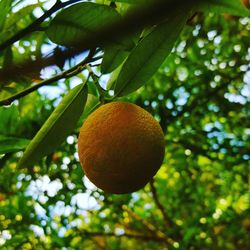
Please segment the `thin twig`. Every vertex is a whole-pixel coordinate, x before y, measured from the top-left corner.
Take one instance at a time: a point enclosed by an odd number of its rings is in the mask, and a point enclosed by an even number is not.
[[[158,197],[157,191],[154,184],[154,180],[153,178],[150,182],[150,186],[153,197],[154,200],[156,205],[159,209],[161,212],[164,219],[164,221],[167,227],[169,228],[174,226],[174,224],[170,218],[168,216],[163,205],[161,203]]]
[[[129,215],[138,221],[142,223],[146,230],[154,236],[152,237],[155,237],[161,239],[165,242],[166,246],[173,245],[175,242],[175,240],[174,240],[168,236],[164,233],[162,232],[152,224],[150,222],[143,219],[126,206],[124,204],[123,208]]]
[[[94,232],[84,231],[84,233],[85,235],[95,237],[95,236],[108,237],[124,237],[137,239],[141,240],[150,241],[165,242],[165,238],[153,236],[138,234],[125,233],[123,234],[116,234],[112,232],[111,233],[99,232]]]
[[[68,78],[72,76],[77,74],[82,71],[87,64],[87,63],[92,62],[97,59],[93,59],[94,53],[95,55],[95,50],[91,50],[86,58],[78,64],[71,68],[65,71],[64,71],[57,75],[49,79],[42,81],[39,83],[33,86],[29,87],[22,91],[10,97],[0,101],[0,106],[6,105],[10,105],[13,101],[21,98],[27,95],[43,86],[48,85],[61,79]]]
[[[87,63],[86,68],[89,72],[89,73],[93,80],[95,84],[99,95],[99,99],[102,104],[104,104],[105,100],[104,101],[105,94],[105,90],[100,86],[99,81],[99,76],[98,76],[95,74],[90,66],[90,64],[89,66]]]

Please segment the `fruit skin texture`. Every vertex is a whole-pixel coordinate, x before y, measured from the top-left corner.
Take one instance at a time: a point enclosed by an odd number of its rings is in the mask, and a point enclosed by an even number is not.
[[[81,128],[78,140],[78,151],[80,162],[87,177],[98,187],[107,192],[117,194],[131,193],[143,187],[156,174],[162,163],[164,157],[165,145],[163,132],[158,122],[145,110],[134,104],[123,102],[112,102],[102,106],[95,111],[86,119]]]

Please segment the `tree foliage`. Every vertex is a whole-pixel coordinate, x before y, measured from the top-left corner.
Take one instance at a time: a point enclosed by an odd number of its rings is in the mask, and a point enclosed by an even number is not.
[[[249,7],[247,1],[233,0],[152,1],[148,0],[86,1],[73,0],[63,1],[41,1],[31,4],[27,1],[0,0],[0,31],[0,243],[1,249],[199,249],[249,249],[250,211],[250,152],[250,74],[249,11],[242,3]],[[85,177],[79,162],[76,145],[79,128],[88,115],[99,105],[115,100],[123,100],[137,104],[150,112],[160,123],[165,133],[166,151],[164,162],[154,179],[140,191],[126,195],[111,195],[98,189]]]

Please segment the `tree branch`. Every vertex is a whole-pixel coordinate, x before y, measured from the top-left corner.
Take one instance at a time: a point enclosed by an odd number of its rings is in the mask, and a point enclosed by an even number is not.
[[[17,64],[12,65],[6,68],[0,69],[0,82],[1,80],[3,85],[6,82],[16,81],[17,76],[22,76],[29,75],[29,73],[38,72],[42,69],[49,66],[56,65],[58,64],[58,58],[61,61],[65,60],[72,57],[72,56],[76,54],[74,49],[69,49],[71,50],[66,50],[54,53],[52,55],[45,57],[40,57],[36,60],[27,60],[23,62],[21,62]],[[85,52],[84,49],[81,53]]]
[[[139,217],[139,216],[126,206],[124,204],[123,209],[124,210],[132,217],[143,224],[143,225],[153,236],[154,237],[162,239],[162,241],[164,241],[167,246],[175,244],[173,243],[176,241],[169,237],[154,226],[154,225],[147,221]]]
[[[95,55],[95,50],[91,50],[86,58],[78,64],[71,68],[65,71],[64,71],[57,75],[49,79],[47,79],[33,86],[29,87],[22,91],[10,97],[0,101],[0,106],[6,105],[10,105],[13,101],[21,98],[27,95],[43,86],[48,85],[52,83],[61,79],[68,78],[81,72],[88,63],[91,62],[98,60],[98,57],[97,59],[93,59],[94,53]]]
[[[60,9],[74,3],[81,1],[82,0],[71,0],[66,2],[62,2],[58,0],[57,0],[55,4],[46,12],[39,18],[25,28],[21,30],[1,44],[0,45],[0,51],[4,50],[6,48],[22,38],[30,33],[34,31],[40,30],[40,26],[42,22],[52,15],[54,13]]]
[[[158,196],[154,183],[154,179],[152,179],[149,184],[150,184],[150,188],[153,196],[153,198],[157,207],[158,207],[161,212],[164,219],[164,221],[167,227],[169,228],[175,226],[171,219],[168,216],[163,206],[159,200]]]
[[[95,236],[108,237],[124,237],[137,239],[147,241],[155,241],[165,243],[166,239],[161,237],[152,236],[139,234],[132,234],[128,233],[120,234],[116,234],[112,232],[110,233],[98,232],[94,232],[84,231],[84,235],[95,237]]]

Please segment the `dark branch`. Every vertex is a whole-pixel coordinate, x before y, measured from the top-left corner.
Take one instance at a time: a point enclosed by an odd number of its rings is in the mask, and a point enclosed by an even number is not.
[[[95,237],[95,236],[108,237],[115,237],[119,238],[120,237],[124,237],[136,239],[147,241],[155,241],[165,243],[166,239],[161,237],[151,236],[150,235],[134,234],[127,233],[121,234],[110,233],[100,232],[94,232],[84,231],[84,235]]]
[[[168,216],[163,205],[161,203],[158,197],[157,191],[154,184],[154,180],[152,179],[150,182],[150,186],[153,197],[154,200],[156,205],[159,209],[161,212],[164,219],[164,221],[167,227],[169,228],[173,226],[174,226],[174,224],[170,218]]]
[[[25,61],[21,63],[18,63],[18,65],[12,65],[7,68],[0,69],[0,81],[2,81],[2,84],[7,83],[5,82],[15,81],[18,76],[25,76],[30,74],[31,73],[35,72],[39,72],[44,68],[48,66],[57,65],[58,63],[58,59],[59,57],[61,61],[67,58],[71,58],[74,54],[76,54],[75,50],[71,49],[69,50],[65,50],[57,52],[59,53],[54,53],[50,56],[42,58],[38,58],[36,61],[30,60]],[[81,51],[82,54],[85,51]]]
[[[86,65],[90,62],[92,62],[99,59],[93,59],[94,53],[95,55],[95,50],[91,50],[86,58],[78,64],[68,70],[64,71],[61,73],[49,79],[43,81],[20,92],[12,96],[1,101],[0,102],[0,106],[6,105],[10,105],[13,101],[21,98],[27,95],[43,86],[48,85],[61,79],[68,78],[81,72]]]
[[[167,246],[171,245],[176,241],[174,240],[162,232],[152,224],[148,221],[144,219],[143,219],[131,210],[131,209],[124,205],[123,208],[129,215],[142,224],[149,233],[154,237],[160,238],[165,240],[163,240]]]

